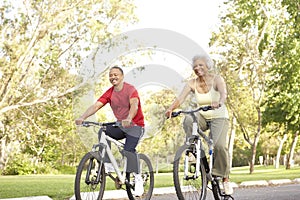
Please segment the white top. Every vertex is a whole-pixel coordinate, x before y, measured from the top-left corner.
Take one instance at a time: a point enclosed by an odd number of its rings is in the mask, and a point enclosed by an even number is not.
[[[211,105],[212,102],[218,102],[220,98],[220,93],[214,89],[213,85],[210,90],[206,93],[200,93],[198,92],[196,86],[195,89],[195,97],[198,104],[198,105],[203,106],[207,106]],[[228,110],[227,109],[225,105],[223,104],[222,106],[217,109],[212,110],[204,111],[201,110],[200,112],[206,120],[217,118],[229,118]],[[196,85],[196,80],[195,83]]]

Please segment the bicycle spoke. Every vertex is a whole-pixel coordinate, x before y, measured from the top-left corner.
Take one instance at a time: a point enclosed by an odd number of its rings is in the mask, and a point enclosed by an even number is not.
[[[202,164],[200,168],[200,173],[198,177],[196,177],[196,170],[195,165],[196,159],[195,154],[189,151],[189,148],[185,146],[178,150],[174,162],[173,173],[174,183],[177,195],[180,200],[194,200],[192,199],[198,200],[205,199],[206,195],[206,187],[207,183],[205,171]]]
[[[103,163],[100,167],[100,163],[89,153],[84,156],[79,165],[77,170],[75,182],[75,193],[76,199],[86,200],[101,199],[103,196],[103,194],[105,186],[105,177]]]

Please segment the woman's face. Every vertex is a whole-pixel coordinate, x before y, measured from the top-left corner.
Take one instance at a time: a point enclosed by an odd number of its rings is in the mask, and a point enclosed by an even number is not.
[[[122,73],[119,69],[114,68],[110,70],[109,75],[109,80],[113,86],[117,86],[123,81],[124,77]]]
[[[198,77],[206,75],[208,72],[208,68],[204,60],[202,59],[198,59],[196,60],[195,60],[193,64],[193,68],[194,72]]]

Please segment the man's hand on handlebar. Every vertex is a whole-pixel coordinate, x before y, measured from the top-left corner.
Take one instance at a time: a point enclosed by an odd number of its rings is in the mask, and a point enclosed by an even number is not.
[[[82,122],[85,120],[81,118],[79,118],[75,120],[75,124],[78,125],[82,125]]]
[[[121,125],[122,123],[122,126],[126,128],[126,127],[130,127],[132,124],[132,120],[127,118],[127,119],[122,120]]]

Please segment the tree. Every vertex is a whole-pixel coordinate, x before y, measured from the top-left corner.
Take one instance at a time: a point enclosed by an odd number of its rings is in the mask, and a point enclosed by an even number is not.
[[[269,90],[268,95],[268,99],[266,102],[266,109],[265,113],[267,117],[265,117],[265,123],[275,122],[282,126],[286,126],[286,131],[293,139],[291,145],[291,149],[288,158],[287,167],[288,169],[293,158],[294,150],[297,143],[298,136],[300,125],[300,110],[299,106],[300,96],[300,85],[299,81],[300,77],[300,62],[299,58],[300,52],[300,15],[299,11],[300,7],[300,2],[296,0],[282,0],[282,6],[286,8],[284,23],[280,26],[280,30],[278,34],[274,51],[274,61],[270,73],[273,78],[267,83]]]
[[[169,105],[170,105],[175,97],[173,91],[166,89],[162,89],[154,92],[148,91],[146,96],[142,94],[143,98],[147,97],[143,105],[143,110],[145,114],[145,121],[147,122],[146,131],[146,137],[139,146],[139,151],[144,152],[152,158],[152,160],[156,160],[157,165],[159,160],[163,160],[164,163],[170,164],[168,159],[170,155],[174,157],[175,153],[179,146],[183,144],[185,138],[185,134],[182,128],[182,125],[180,117],[175,118],[171,119],[167,119],[164,114]],[[158,164],[155,170],[158,172]],[[149,145],[151,147],[149,150]]]
[[[51,140],[48,136],[58,129],[57,124],[45,124],[46,117],[56,118],[60,121],[65,133],[75,127],[70,123],[63,123],[65,118],[57,115],[64,114],[59,109],[67,109],[72,112],[72,93],[86,83],[75,84],[76,72],[81,65],[84,58],[92,49],[105,39],[120,31],[123,26],[136,20],[133,13],[134,9],[133,1],[102,1],[98,0],[87,3],[83,1],[35,1],[29,0],[18,2],[5,0],[1,3],[0,16],[0,31],[1,35],[0,52],[0,75],[1,79],[0,94],[0,119],[1,130],[0,134],[1,146],[0,169],[4,168],[8,158],[8,151],[21,141],[29,142],[27,138],[28,133],[37,140],[29,148],[37,154],[44,153],[44,146],[48,141],[38,139],[38,137]],[[54,107],[51,111],[47,108]],[[68,120],[73,118],[69,116]]]
[[[285,10],[277,0],[269,1],[251,1],[229,0],[224,4],[228,6],[224,9],[226,11],[221,18],[221,24],[219,30],[214,33],[211,40],[212,53],[217,55],[218,60],[217,65],[227,81],[229,94],[228,104],[238,122],[239,126],[244,138],[251,147],[251,156],[249,160],[250,166],[250,173],[254,172],[254,166],[256,158],[257,147],[263,128],[262,123],[263,103],[265,100],[266,83],[270,78],[268,71],[272,65],[273,51],[277,36],[280,30],[279,28],[284,22]]]

